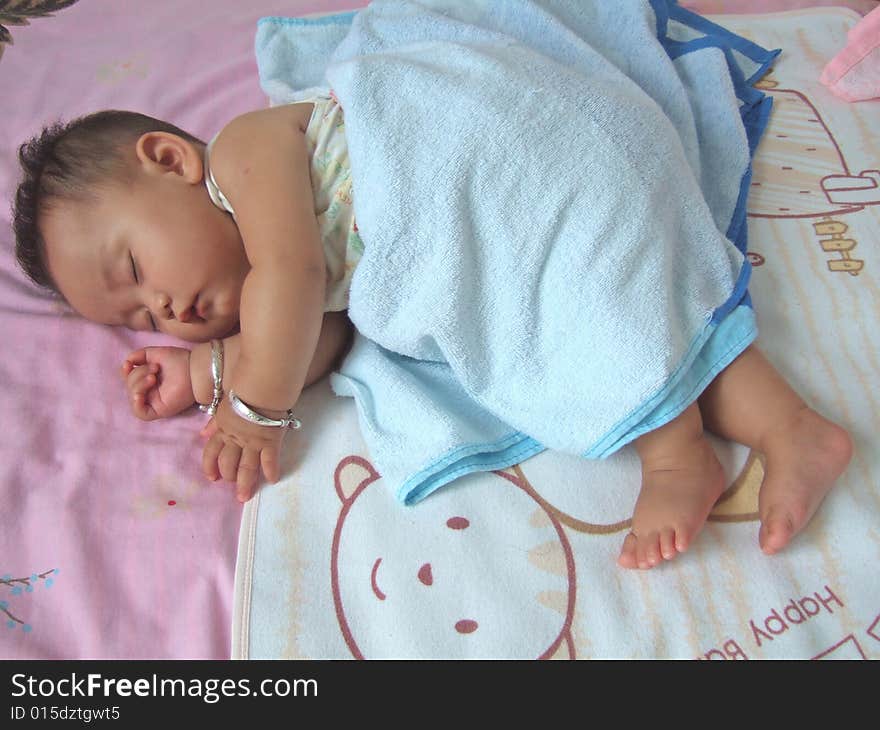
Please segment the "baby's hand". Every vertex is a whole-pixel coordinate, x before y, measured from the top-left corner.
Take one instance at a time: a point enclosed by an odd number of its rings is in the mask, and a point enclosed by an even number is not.
[[[203,471],[209,479],[215,480],[221,477],[225,480],[236,483],[236,497],[241,502],[247,502],[255,493],[261,468],[266,478],[271,482],[277,481],[280,475],[279,457],[282,439],[287,429],[261,426],[247,422],[234,412],[228,401],[224,398],[215,415],[201,432],[209,438],[203,452]],[[276,414],[266,412],[270,417]]]
[[[190,377],[190,350],[176,347],[146,347],[130,353],[123,364],[121,370],[129,394],[132,410],[137,417],[146,420],[170,417],[179,413],[194,404],[195,400]]]

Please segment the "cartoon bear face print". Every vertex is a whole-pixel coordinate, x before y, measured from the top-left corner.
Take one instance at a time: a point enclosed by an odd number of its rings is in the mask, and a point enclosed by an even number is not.
[[[570,546],[560,526],[525,489],[492,473],[464,476],[457,485],[445,487],[411,508],[399,505],[368,461],[351,456],[337,468],[337,490],[343,502],[332,549],[332,579],[337,615],[347,644],[355,657],[423,657],[446,658],[473,657],[534,658],[556,654],[569,635],[574,603],[574,564]]]

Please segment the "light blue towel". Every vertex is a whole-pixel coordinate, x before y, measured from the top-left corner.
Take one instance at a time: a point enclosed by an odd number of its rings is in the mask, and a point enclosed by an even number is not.
[[[756,337],[746,289],[745,212],[751,154],[766,122],[770,101],[749,87],[776,56],[665,1],[387,0],[359,12],[316,23],[269,18],[258,25],[257,54],[262,86],[276,103],[294,100],[305,87],[331,86],[345,111],[357,222],[366,249],[352,281],[349,315],[359,331],[353,350],[332,382],[336,393],[356,398],[362,429],[375,464],[401,500],[411,504],[464,473],[509,466],[547,447],[599,458],[675,417]]]

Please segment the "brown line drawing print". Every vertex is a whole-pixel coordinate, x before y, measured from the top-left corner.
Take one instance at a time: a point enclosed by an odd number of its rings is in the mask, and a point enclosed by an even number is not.
[[[850,227],[834,218],[864,210],[868,206],[880,205],[880,168],[866,167],[857,174],[850,168],[831,129],[810,99],[796,89],[780,89],[772,78],[766,77],[755,85],[773,98],[773,111],[753,163],[753,174],[747,214],[755,218],[784,219],[823,219],[813,224],[824,252],[837,255],[827,262],[831,272],[846,272],[855,277],[862,269],[865,261],[852,257],[851,252],[857,243],[854,239],[842,237]]]
[[[813,657],[812,660],[826,659],[847,660],[860,658],[865,661],[867,658],[858,641],[853,634],[849,634],[840,641],[832,646],[828,649]]]
[[[758,452],[750,450],[747,459],[737,475],[716,503],[707,520],[714,522],[729,523],[755,521],[759,519],[758,506],[758,493],[764,477],[764,457]],[[577,518],[552,503],[550,499],[542,496],[540,485],[531,484],[520,463],[508,469],[494,472],[513,483],[528,487],[533,497],[543,509],[561,524],[577,533],[600,535],[606,535],[628,530],[631,524],[631,516],[615,521],[589,521]]]
[[[488,472],[473,476],[467,490],[439,490],[404,519],[399,519],[399,506],[370,461],[353,454],[337,463],[333,486],[341,503],[330,554],[331,588],[337,621],[348,649],[355,658],[430,656],[438,658],[489,657],[574,659],[577,651],[571,634],[577,589],[573,550],[561,524],[542,508],[529,484],[507,474]],[[506,588],[501,601],[497,590],[499,579]],[[528,632],[516,629],[528,625]],[[506,527],[499,530],[497,519]],[[488,576],[487,562],[493,566]]]

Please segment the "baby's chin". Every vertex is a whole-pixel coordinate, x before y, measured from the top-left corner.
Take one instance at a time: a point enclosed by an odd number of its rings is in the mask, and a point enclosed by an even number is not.
[[[185,341],[196,343],[201,343],[210,341],[213,339],[222,339],[239,333],[239,325],[236,321],[233,325],[227,325],[207,326],[201,327],[197,330],[187,331],[185,328],[180,332],[171,333]]]
[[[214,339],[221,339],[239,333],[239,324],[237,320],[231,321],[216,320],[191,324],[184,324],[176,323],[167,327],[163,327],[163,331],[167,334],[187,342],[198,343],[208,342]]]

